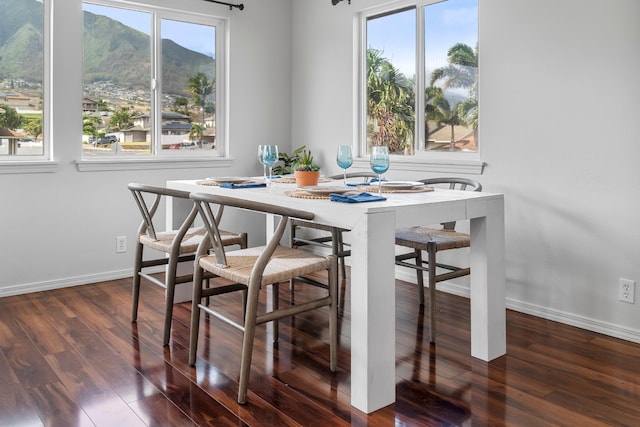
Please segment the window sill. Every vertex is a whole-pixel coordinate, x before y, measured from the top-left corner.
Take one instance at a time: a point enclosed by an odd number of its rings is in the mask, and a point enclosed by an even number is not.
[[[46,160],[36,160],[34,161],[22,161],[0,162],[0,174],[16,174],[39,173],[49,173],[56,172],[59,166],[59,162]]]
[[[232,163],[232,159],[227,157],[214,159],[210,158],[205,159],[201,158],[182,158],[157,158],[147,159],[117,158],[94,160],[83,160],[76,162],[78,171],[82,172],[101,171],[143,170],[171,169],[204,168],[218,168],[229,167]]]
[[[391,165],[391,169],[398,171],[413,171],[417,172],[459,174],[469,174],[480,175],[482,174],[485,163],[477,159],[434,158],[429,158],[413,156],[392,156],[390,161]],[[368,169],[369,167],[369,161],[368,157],[362,157],[354,160],[354,165]]]

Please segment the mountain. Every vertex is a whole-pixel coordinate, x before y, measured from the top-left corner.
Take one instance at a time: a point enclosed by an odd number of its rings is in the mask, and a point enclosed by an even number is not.
[[[85,83],[100,81],[110,81],[122,88],[148,90],[150,79],[150,36],[107,17],[84,12],[84,69]],[[43,67],[42,55],[33,52],[42,52],[42,23],[41,14],[42,4],[35,0],[15,3],[15,0],[0,0],[0,7],[4,11],[0,16],[0,79],[9,78],[22,78],[28,81],[40,81]],[[163,62],[163,92],[185,95],[184,90],[188,85],[188,79],[200,70],[213,80],[214,61],[212,57],[185,48],[165,38],[162,42]]]

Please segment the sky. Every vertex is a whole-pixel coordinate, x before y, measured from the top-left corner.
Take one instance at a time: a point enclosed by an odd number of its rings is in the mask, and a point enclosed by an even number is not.
[[[461,42],[475,48],[477,43],[478,25],[478,0],[448,0],[430,5],[425,8],[425,57],[427,65],[427,76],[433,69],[447,65],[446,54],[449,48],[456,43]],[[409,10],[404,12],[371,20],[367,23],[367,46],[383,51],[382,56],[388,59],[410,79],[415,73],[415,42],[416,10]]]
[[[478,26],[478,0],[445,0],[425,7],[426,52],[427,76],[436,68],[446,65],[446,52],[454,43],[461,42],[475,48],[477,42]],[[383,51],[383,56],[389,60],[408,77],[412,78],[415,73],[415,31],[416,9],[368,21],[367,46]],[[214,37],[213,28],[204,25],[188,24],[176,21],[163,20],[162,28],[163,36],[189,49],[212,56],[214,51],[211,41]],[[83,3],[84,10],[100,15],[104,15],[147,34],[150,34],[151,18],[149,13]]]
[[[215,30],[213,27],[170,20],[163,20],[161,25],[162,37],[171,40],[184,47],[207,55],[212,56],[215,48]],[[87,3],[83,3],[83,10],[99,15],[103,15],[109,17],[137,30],[149,35],[151,30],[151,14],[146,12],[135,11],[111,7],[100,6]]]

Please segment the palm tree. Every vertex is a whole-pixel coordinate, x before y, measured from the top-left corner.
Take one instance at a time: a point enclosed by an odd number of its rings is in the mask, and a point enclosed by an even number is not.
[[[442,89],[433,86],[426,91],[433,95],[428,101],[426,108],[426,113],[427,119],[424,121],[432,120],[436,122],[439,127],[437,130],[445,126],[450,126],[450,151],[455,151],[455,126],[463,124],[460,118],[459,112],[457,108],[452,109],[449,102],[445,97]]]
[[[367,58],[368,72],[367,76],[368,102],[368,118],[378,126],[378,131],[371,135],[373,145],[387,145],[391,152],[403,150],[408,141],[412,140],[414,125],[414,97],[413,82],[408,79],[386,59],[382,57],[382,51],[370,48],[367,51]]]
[[[206,97],[212,93],[214,89],[214,82],[207,77],[204,73],[198,72],[193,77],[189,78],[188,91],[192,94],[194,103],[200,107],[202,114],[202,124],[204,127],[205,119],[205,113]]]
[[[204,131],[204,126],[200,124],[196,123],[192,123],[190,131],[189,134],[189,138],[192,140],[196,139],[196,140],[201,142]]]
[[[469,97],[460,103],[454,108],[456,111],[455,115],[460,124],[471,125],[476,134],[478,125],[478,112],[477,89],[478,81],[477,77],[478,63],[478,48],[473,49],[468,45],[461,43],[457,43],[449,49],[447,55],[449,64],[447,66],[434,70],[431,76],[430,85],[434,86],[437,81],[444,81],[441,86],[443,93],[448,89],[461,88],[465,88],[469,89]],[[451,149],[454,149],[454,143],[452,143]]]
[[[444,80],[442,87],[443,91],[455,88],[470,88],[475,95],[477,83],[478,57],[477,46],[475,50],[463,43],[457,43],[448,50],[447,56],[449,65],[434,70],[431,75],[430,84],[432,87],[438,80]]]

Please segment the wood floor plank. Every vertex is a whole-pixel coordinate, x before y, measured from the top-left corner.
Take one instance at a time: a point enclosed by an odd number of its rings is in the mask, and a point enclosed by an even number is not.
[[[43,423],[46,426],[70,426],[87,427],[96,425],[83,410],[81,407],[76,404],[66,388],[59,382],[53,382],[45,384],[39,385],[29,390],[32,399]]]
[[[350,289],[346,287],[344,312],[340,324],[338,373],[331,373],[328,368],[328,335],[325,309],[280,322],[280,342],[273,344],[273,327],[269,325],[258,328],[247,405],[236,404],[241,333],[214,318],[203,318],[196,367],[187,366],[191,303],[176,303],[170,346],[161,346],[164,295],[160,288],[148,284],[142,288],[138,322],[130,323],[131,279],[124,279],[0,299],[0,425],[215,426],[476,426],[565,426],[640,425],[640,345],[507,310],[507,355],[488,363],[470,357],[469,300],[437,292],[437,344],[431,345],[427,339],[430,327],[427,314],[416,302],[416,286],[396,281],[396,403],[368,415],[350,407]],[[230,295],[213,301],[231,315],[240,316],[239,302]],[[324,290],[297,286],[296,302]],[[281,305],[290,303],[289,287],[281,286]]]

